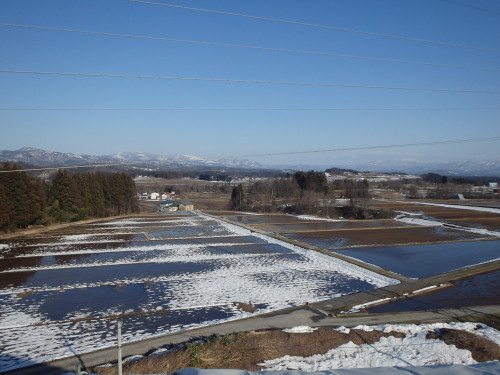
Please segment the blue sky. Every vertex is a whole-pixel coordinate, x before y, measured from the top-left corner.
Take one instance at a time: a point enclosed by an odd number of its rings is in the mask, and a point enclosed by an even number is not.
[[[207,45],[0,26],[0,70],[89,73],[214,78],[244,80],[330,83],[351,85],[483,91],[500,91],[500,3],[493,0],[210,0],[157,0],[164,3],[294,21],[446,43],[451,45],[436,44],[188,10],[122,0],[3,0],[0,4],[0,23],[72,29],[298,50],[436,64],[441,66]],[[290,108],[337,108],[341,111],[0,111],[0,149],[12,150],[27,146],[56,151],[103,155],[126,151],[139,151],[163,154],[181,153],[212,157],[413,143],[500,136],[500,93],[471,93],[193,81],[128,78],[32,75],[0,73],[0,108]],[[498,159],[499,141],[456,145],[258,158],[254,159],[265,164],[293,163],[334,165],[355,161],[414,159],[421,161],[455,161],[471,159]],[[440,110],[344,110],[355,108],[436,108]],[[451,44],[475,47],[463,48]]]

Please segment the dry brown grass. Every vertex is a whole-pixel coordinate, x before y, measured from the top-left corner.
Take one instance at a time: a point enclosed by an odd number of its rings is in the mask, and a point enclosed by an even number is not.
[[[469,332],[459,330],[443,328],[438,333],[432,332],[425,337],[432,339],[439,338],[449,345],[453,345],[458,348],[461,349],[469,350],[474,360],[480,362],[500,360],[500,347],[491,341],[481,337],[479,337]]]
[[[238,369],[256,371],[261,369],[257,364],[267,360],[281,357],[285,355],[300,356],[310,356],[314,354],[324,354],[329,350],[351,341],[357,345],[367,343],[371,344],[386,336],[404,337],[404,334],[395,332],[385,333],[378,331],[367,332],[360,330],[352,329],[349,334],[339,332],[329,328],[320,328],[312,333],[289,333],[278,330],[240,333],[223,336],[214,336],[199,342],[194,341],[186,344],[180,349],[158,356],[150,356],[124,366],[124,374],[169,373],[185,367],[229,369]],[[99,375],[109,375],[118,373],[116,367],[103,367],[94,369]]]

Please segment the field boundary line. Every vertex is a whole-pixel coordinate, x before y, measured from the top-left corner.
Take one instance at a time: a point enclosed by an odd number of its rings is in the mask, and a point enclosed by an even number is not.
[[[401,275],[374,265],[370,264],[327,250],[305,243],[272,233],[241,223],[236,223],[229,220],[202,212],[203,214],[223,221],[227,223],[239,226],[252,232],[258,233],[265,236],[303,248],[303,249],[315,251],[328,256],[353,264],[362,268],[393,279],[397,280],[401,282],[410,280],[408,277]]]

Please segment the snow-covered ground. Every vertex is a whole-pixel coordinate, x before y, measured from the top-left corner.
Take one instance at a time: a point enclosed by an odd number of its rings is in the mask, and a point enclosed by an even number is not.
[[[500,209],[498,208],[473,206],[453,204],[454,205],[446,204],[433,203],[425,202],[399,202],[402,203],[409,203],[417,205],[425,205],[441,207],[446,208],[458,209],[474,211],[487,212],[500,214]]]
[[[346,221],[343,219],[338,219],[322,218],[314,216],[306,215],[296,215],[298,216],[293,216],[302,220],[317,221],[336,222]]]
[[[346,294],[396,283],[397,281],[334,258],[298,247],[207,216],[195,213],[173,225],[174,220],[154,221],[130,218],[92,225],[99,233],[74,234],[45,239],[43,244],[24,247],[20,257],[15,257],[16,245],[2,246],[7,258],[0,277],[0,372],[19,367],[107,347],[116,343],[114,315],[124,314],[124,341],[128,342],[252,315],[237,308],[236,302],[252,303],[260,313],[336,297]],[[157,240],[125,241],[113,237],[114,232],[132,229],[130,233],[145,233],[144,237]]]
[[[415,225],[430,226],[443,226],[457,230],[478,234],[487,236],[496,237],[500,238],[500,231],[497,231],[480,228],[476,228],[465,226],[461,226],[453,224],[450,224],[436,220],[424,219],[421,214],[412,213],[410,212],[398,211],[399,215],[393,219],[404,223]]]
[[[449,328],[467,331],[490,340],[500,346],[500,332],[481,324],[481,329],[477,329],[477,323],[435,323],[434,324],[408,325],[359,326],[354,328],[366,330],[379,330],[385,332],[397,331],[406,334],[406,338],[382,337],[378,342],[371,344],[356,345],[350,342],[331,350],[324,354],[318,354],[308,357],[302,357],[286,356],[264,362],[259,364],[269,371],[295,370],[310,371],[319,371],[339,369],[389,367],[393,366],[408,367],[408,373],[412,373],[410,366],[419,366],[449,364],[463,364],[467,365],[477,363],[472,357],[470,351],[457,348],[453,345],[449,345],[438,339],[426,339],[427,332],[445,328]],[[296,333],[309,332],[303,326]],[[341,327],[337,329],[342,332],[349,332],[348,328]],[[294,330],[287,330],[288,333]]]

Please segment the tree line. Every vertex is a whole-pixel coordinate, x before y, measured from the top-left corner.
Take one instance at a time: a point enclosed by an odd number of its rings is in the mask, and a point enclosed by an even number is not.
[[[328,183],[325,173],[321,172],[311,171],[307,172],[297,172],[289,178],[282,178],[269,181],[258,181],[245,187],[241,184],[233,188],[229,204],[229,210],[247,210],[261,212],[282,212],[294,214],[306,214],[330,217],[343,217],[361,219],[384,217],[390,214],[368,207],[367,202],[370,197],[368,191],[369,187],[368,181],[348,179],[338,180]],[[349,204],[340,206],[335,203],[337,198],[348,200]]]
[[[27,227],[31,225],[44,225],[56,222],[69,222],[92,218],[105,217],[130,213],[138,211],[138,206],[135,183],[131,177],[123,173],[113,173],[96,172],[81,174],[70,174],[65,170],[58,170],[51,181],[45,181],[39,178],[31,176],[24,172],[18,172],[0,173],[0,230],[4,231]],[[20,169],[16,164],[4,163],[1,170],[8,171]]]

